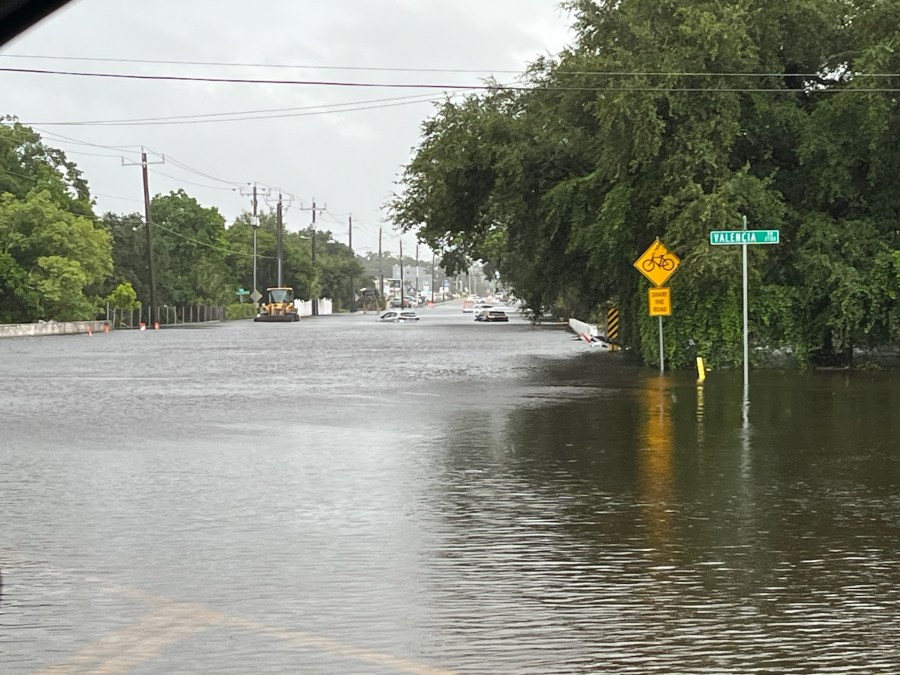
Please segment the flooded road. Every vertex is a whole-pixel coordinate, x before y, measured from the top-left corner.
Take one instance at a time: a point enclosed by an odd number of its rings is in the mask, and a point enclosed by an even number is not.
[[[205,328],[0,340],[0,673],[244,673],[248,672],[445,673],[898,672],[900,659],[900,373],[751,372],[750,407],[744,419],[741,373],[712,373],[701,389],[690,372],[665,376],[516,317],[508,324],[477,324],[457,306],[422,310],[419,324],[378,324],[372,314],[308,319],[291,325],[236,322]]]

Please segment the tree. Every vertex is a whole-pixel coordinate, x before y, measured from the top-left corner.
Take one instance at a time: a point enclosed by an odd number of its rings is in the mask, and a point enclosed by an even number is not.
[[[698,344],[717,366],[737,364],[742,356],[735,329],[739,324],[739,249],[713,250],[707,242],[710,229],[737,229],[745,215],[753,227],[781,228],[783,246],[753,250],[753,285],[766,291],[751,297],[752,340],[762,347],[792,346],[801,358],[826,361],[849,358],[855,345],[897,341],[896,260],[900,195],[892,186],[900,169],[900,113],[896,102],[897,76],[872,78],[871,73],[897,73],[898,7],[893,3],[804,0],[788,6],[752,2],[626,0],[614,3],[572,0],[576,43],[553,59],[538,59],[528,71],[532,89],[512,91],[499,88],[457,102],[445,101],[423,126],[423,138],[389,207],[396,222],[442,252],[445,265],[461,270],[471,258],[489,261],[536,313],[556,304],[561,312],[587,316],[613,303],[622,310],[624,339],[651,362],[659,358],[655,323],[646,316],[644,282],[631,263],[658,236],[682,258],[683,265],[672,281],[674,314],[667,322],[667,347],[675,366],[690,364],[689,344]]]
[[[123,282],[118,285],[106,299],[110,306],[116,309],[137,309],[140,305],[137,298],[137,294],[129,282]]]
[[[181,305],[199,302],[224,303],[233,301],[235,286],[233,274],[226,263],[227,250],[224,219],[215,207],[204,207],[181,189],[166,195],[157,195],[151,201],[150,209],[153,222],[159,298],[161,304]]]
[[[121,283],[126,283],[134,289],[138,297],[149,300],[149,273],[144,220],[142,215],[136,213],[128,214],[118,214],[107,212],[101,217],[100,224],[108,234],[112,243],[113,271],[105,289],[107,294],[112,293]]]
[[[88,188],[76,166],[67,160],[62,152],[44,145],[37,134],[27,127],[15,123],[0,126],[0,322],[30,322],[38,319],[72,320],[93,318],[98,310],[102,285],[112,270],[111,244],[108,234],[95,223]]]

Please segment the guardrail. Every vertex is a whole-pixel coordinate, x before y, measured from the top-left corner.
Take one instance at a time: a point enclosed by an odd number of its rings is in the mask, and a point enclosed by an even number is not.
[[[107,321],[112,328],[133,328],[163,326],[172,326],[225,321],[225,308],[221,305],[187,305],[179,306],[159,305],[151,318],[149,308],[140,307],[133,309],[125,309],[107,308]]]

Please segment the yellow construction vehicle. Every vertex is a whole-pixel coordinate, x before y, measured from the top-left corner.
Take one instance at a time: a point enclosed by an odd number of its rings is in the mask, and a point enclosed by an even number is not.
[[[276,287],[267,289],[267,302],[261,306],[260,311],[253,321],[262,322],[289,322],[299,320],[299,315],[295,307],[294,302],[293,288],[288,287]]]

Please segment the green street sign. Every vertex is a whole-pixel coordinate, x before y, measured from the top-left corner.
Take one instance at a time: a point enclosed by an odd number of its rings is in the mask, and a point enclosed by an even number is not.
[[[240,288],[236,291],[236,295],[242,296],[243,295],[248,295],[251,293],[250,292],[242,288]]]
[[[779,230],[739,230],[735,231],[710,231],[710,245],[732,245],[755,244],[778,244],[780,239],[780,234]]]

